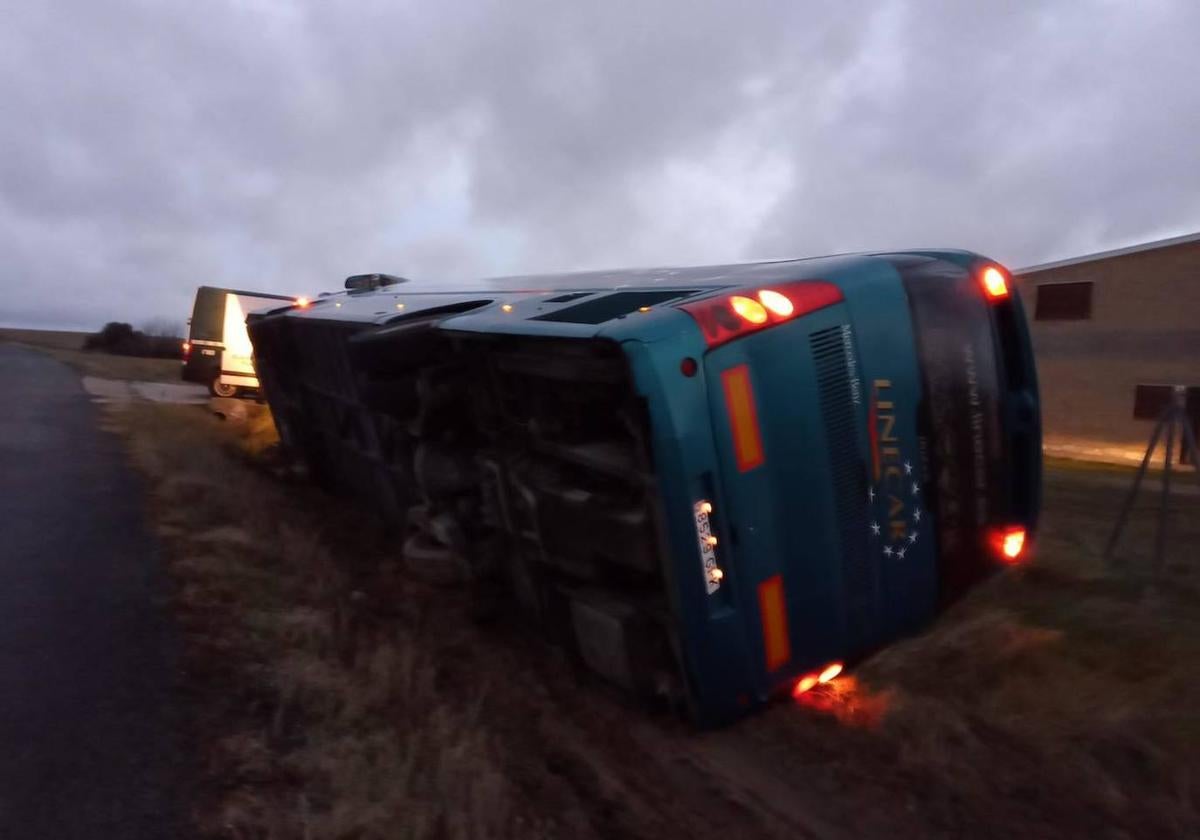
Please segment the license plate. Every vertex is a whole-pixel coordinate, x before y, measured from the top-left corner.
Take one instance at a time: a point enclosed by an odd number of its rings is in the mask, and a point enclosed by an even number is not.
[[[714,545],[711,540],[712,534],[710,516],[706,509],[708,502],[697,502],[694,506],[694,517],[703,572],[707,594],[712,595],[720,589],[722,573],[717,565]]]

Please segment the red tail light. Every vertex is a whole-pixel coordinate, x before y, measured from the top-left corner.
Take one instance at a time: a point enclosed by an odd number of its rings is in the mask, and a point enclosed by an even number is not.
[[[769,317],[766,308],[756,300],[739,295],[735,295],[729,298],[729,304],[736,314],[744,321],[752,325],[761,325],[766,323]]]
[[[820,671],[807,674],[799,678],[793,686],[792,693],[793,697],[797,698],[819,684],[827,684],[842,673],[844,667],[841,662],[833,662]]]
[[[797,281],[740,291],[734,294],[726,294],[682,304],[680,308],[687,312],[701,327],[708,347],[713,348],[736,338],[843,301],[843,295],[838,287],[826,281]]]
[[[841,674],[844,666],[839,662],[835,662],[826,667],[818,676],[818,682],[822,684],[827,683]]]
[[[191,344],[187,341],[183,341],[181,347],[183,356],[186,357],[190,355],[191,348]]]
[[[818,679],[816,675],[810,674],[802,677],[797,681],[793,688],[793,697],[798,697],[810,690],[818,684]]]
[[[1013,564],[1020,562],[1024,557],[1027,546],[1027,533],[1024,527],[1019,527],[994,528],[989,535],[989,543],[994,554],[1003,562]]]
[[[980,280],[987,297],[992,300],[1000,300],[1008,297],[1010,293],[1008,280],[1004,272],[995,265],[984,268],[980,275]]]
[[[790,299],[785,295],[770,289],[763,289],[758,292],[758,298],[762,305],[776,315],[784,318],[791,317],[794,313],[794,305]]]

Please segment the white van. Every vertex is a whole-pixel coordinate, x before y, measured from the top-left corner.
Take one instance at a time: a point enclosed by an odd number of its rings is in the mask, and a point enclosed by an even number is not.
[[[207,385],[213,395],[232,398],[242,391],[257,391],[259,384],[253,365],[251,344],[246,328],[246,315],[251,311],[276,308],[294,304],[295,298],[272,294],[202,286],[197,291],[192,316],[189,322],[189,336],[183,347],[182,379]]]

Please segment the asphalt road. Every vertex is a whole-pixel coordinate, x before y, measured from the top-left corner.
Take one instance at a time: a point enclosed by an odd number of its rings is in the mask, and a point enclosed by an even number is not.
[[[144,521],[141,485],[126,463],[117,438],[98,429],[98,414],[71,368],[37,352],[0,343],[0,838],[69,840],[73,838],[179,838],[188,835],[182,803],[187,763],[177,683],[178,639],[164,609],[165,586],[156,547]]]

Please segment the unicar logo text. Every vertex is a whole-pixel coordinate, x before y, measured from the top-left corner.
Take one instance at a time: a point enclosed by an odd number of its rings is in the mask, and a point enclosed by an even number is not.
[[[884,556],[903,560],[910,547],[916,543],[919,536],[918,526],[923,514],[918,504],[920,491],[919,479],[914,473],[913,463],[905,457],[897,432],[897,407],[891,379],[875,379],[872,383],[869,405],[869,433],[872,463],[872,478],[867,500],[878,517],[870,523],[871,538],[881,541]]]

